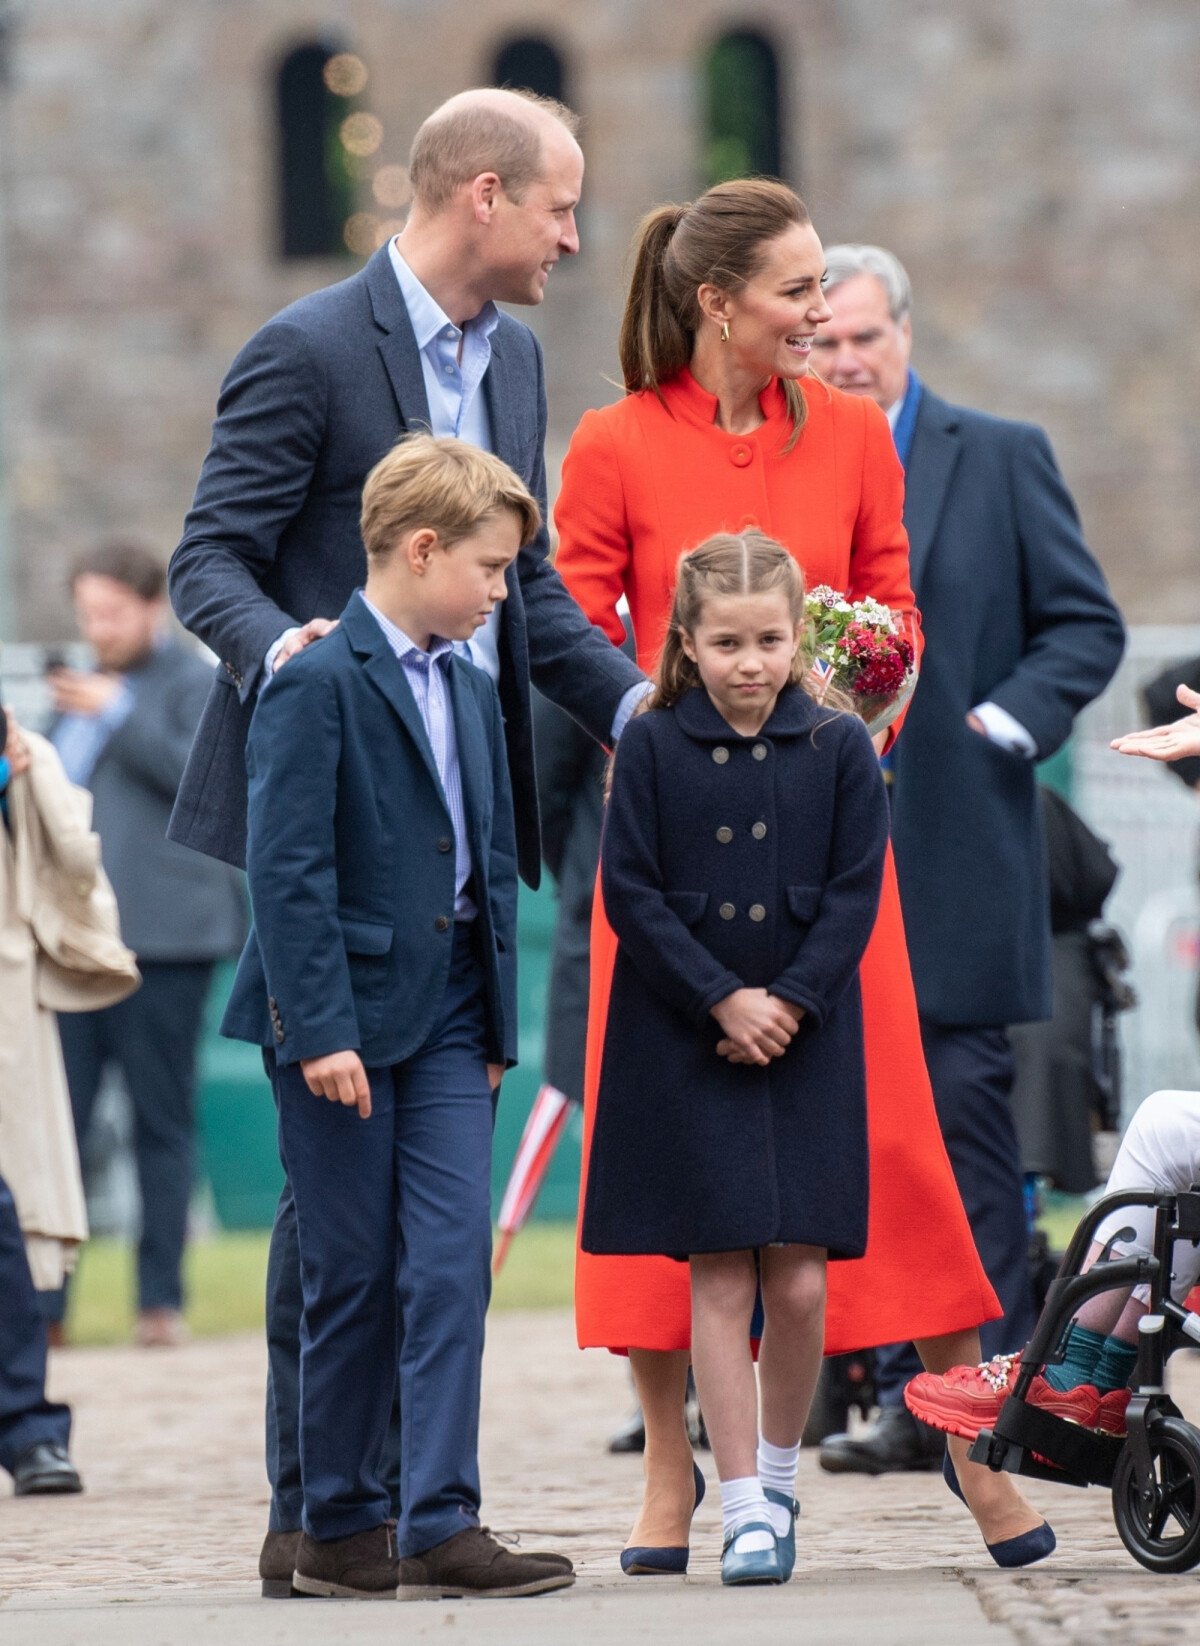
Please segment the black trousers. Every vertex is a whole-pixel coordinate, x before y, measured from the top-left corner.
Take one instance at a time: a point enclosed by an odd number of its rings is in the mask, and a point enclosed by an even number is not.
[[[10,1471],[24,1453],[43,1442],[67,1447],[70,1430],[70,1408],[46,1400],[47,1331],[31,1277],[13,1197],[4,1179],[0,1176],[0,1467]]]
[[[133,1108],[135,1160],[141,1199],[141,1224],[137,1250],[138,1308],[182,1308],[182,1261],[195,1164],[195,1098],[197,1046],[215,962],[141,962],[143,983],[131,997],[102,1011],[61,1015],[58,1021],[77,1135],[82,1146],[105,1068],[114,1062],[124,1075]]]
[[[921,1019],[922,1041],[940,1127],[981,1260],[1004,1310],[1003,1317],[980,1327],[983,1357],[1021,1349],[1032,1332],[1035,1319],[1019,1151],[1010,1103],[1015,1066],[1005,1030],[993,1028],[947,1027]],[[912,1344],[884,1346],[876,1351],[876,1389],[880,1406],[901,1406],[905,1384],[923,1368]],[[919,1206],[913,1208],[913,1261],[936,1263],[938,1254],[922,1249]]]

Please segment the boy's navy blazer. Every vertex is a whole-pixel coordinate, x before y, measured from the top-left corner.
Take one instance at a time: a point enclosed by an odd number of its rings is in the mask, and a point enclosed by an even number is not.
[[[171,599],[180,621],[221,659],[170,823],[172,839],[241,867],[244,852],[246,793],[245,742],[268,648],[288,626],[338,614],[367,573],[359,526],[362,485],[369,471],[406,432],[430,428],[430,417],[420,353],[386,244],[350,278],[305,296],[268,321],[237,355],[222,386],[211,442],[181,539],[168,569]],[[530,680],[601,742],[608,743],[616,710],[625,692],[642,678],[635,665],[588,622],[549,561],[549,541],[545,525],[509,569],[499,635],[501,697],[514,798],[521,873],[532,887],[539,883],[540,849],[533,753]],[[528,327],[503,312],[491,339],[491,361],[481,386],[490,417],[494,452],[520,475],[546,515],[545,439],[547,410],[540,345]]]
[[[249,786],[247,866],[255,925],[241,958],[221,1032],[273,1048],[282,1063],[355,1049],[368,1067],[397,1063],[420,1049],[434,1025],[447,983],[454,935],[455,855],[451,820],[422,719],[404,672],[377,621],[356,594],[332,634],[298,654],[263,688],[246,745]],[[515,936],[517,885],[512,803],[499,701],[493,681],[457,655],[448,663],[472,863],[479,949],[484,963],[488,1060],[512,1064],[516,1046]]]

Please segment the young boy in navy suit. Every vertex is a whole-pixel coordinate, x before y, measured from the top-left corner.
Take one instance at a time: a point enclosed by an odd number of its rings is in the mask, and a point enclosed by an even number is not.
[[[278,1107],[280,1150],[296,1199],[303,1282],[300,1431],[304,1518],[292,1587],[303,1594],[368,1598],[535,1593],[574,1581],[569,1560],[508,1551],[480,1528],[477,1444],[484,1319],[490,1291],[490,1165],[494,1094],[516,1048],[515,965],[516,869],[512,804],[499,700],[492,680],[455,652],[505,596],[505,570],[539,527],[539,508],[521,480],[495,456],[456,440],[417,436],[396,446],[367,477],[361,517],[369,574],[331,634],[299,654],[263,688],[249,735],[248,872],[255,925],[240,963],[222,1032],[262,1044]],[[396,1542],[378,1467],[399,1372],[403,1511]]]

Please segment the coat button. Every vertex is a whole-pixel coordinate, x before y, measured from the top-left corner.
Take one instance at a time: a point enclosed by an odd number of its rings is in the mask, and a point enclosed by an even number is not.
[[[440,837],[436,843],[438,852],[443,853],[447,853],[451,850],[452,842],[448,837]]]
[[[277,1044],[282,1044],[285,1038],[283,1029],[281,1024],[276,1022],[274,1028],[274,1037]]]
[[[715,763],[722,765],[726,763],[729,759],[729,750],[725,746],[717,745],[712,752],[712,757]]]
[[[716,831],[716,840],[722,844],[731,842],[733,838],[733,830],[728,826],[721,826]]]
[[[753,455],[751,447],[743,443],[738,443],[730,448],[730,460],[736,467],[743,468],[751,463]]]
[[[740,522],[739,530],[743,532],[759,530],[759,523],[756,517],[752,515],[745,515]]]
[[[762,904],[756,903],[751,905],[748,911],[749,918],[755,922],[762,922],[766,916],[766,909]]]
[[[754,759],[760,761],[764,760],[767,756],[767,746],[762,743],[755,743],[751,751]]]
[[[434,922],[435,929],[439,932],[444,932],[448,930],[450,925],[450,919],[444,915],[438,915]]]
[[[763,821],[759,821],[752,824],[751,833],[754,839],[761,840],[767,835],[767,825]]]
[[[735,907],[732,903],[724,902],[719,907],[719,914],[722,919],[727,920],[731,920],[735,917],[736,911]]]

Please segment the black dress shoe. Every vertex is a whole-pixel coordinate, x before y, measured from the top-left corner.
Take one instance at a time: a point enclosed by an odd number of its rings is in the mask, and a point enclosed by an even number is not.
[[[12,1474],[15,1496],[34,1495],[68,1494],[82,1492],[83,1484],[64,1447],[43,1441],[28,1449],[13,1465]]]
[[[645,1448],[645,1429],[643,1416],[640,1405],[635,1407],[626,1422],[613,1434],[608,1443],[608,1451],[615,1454],[642,1453]]]
[[[915,1419],[905,1407],[887,1407],[881,1409],[867,1433],[856,1438],[844,1433],[830,1436],[820,1443],[819,1466],[826,1472],[878,1475],[893,1472],[934,1472],[940,1470],[944,1448],[944,1436]]]

